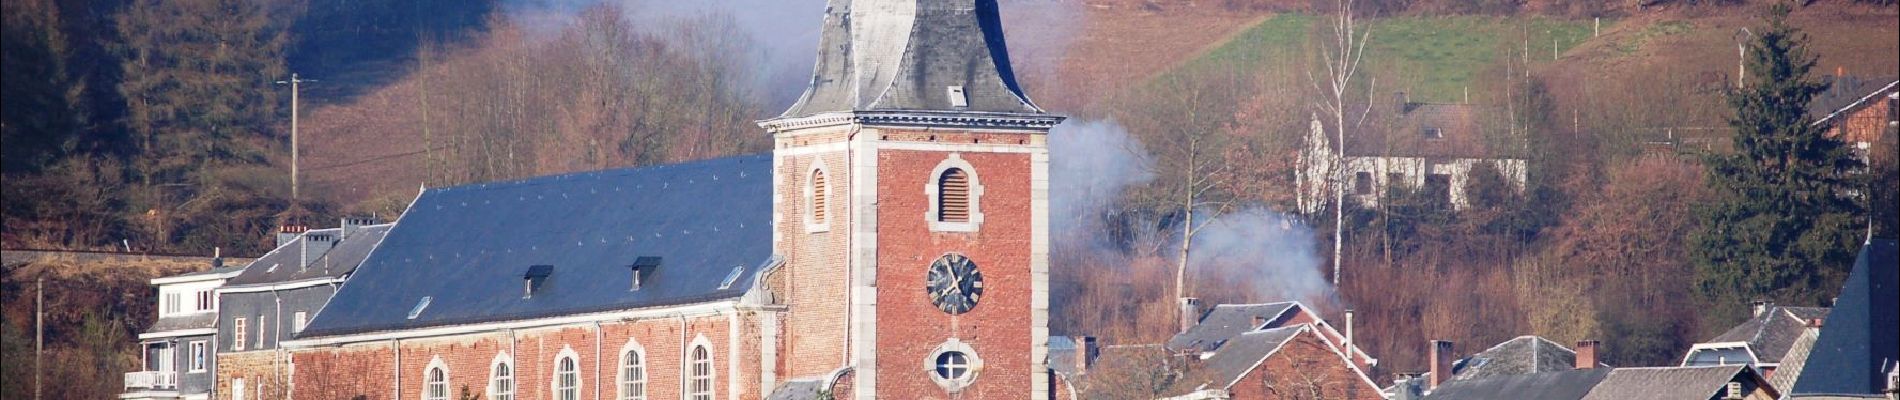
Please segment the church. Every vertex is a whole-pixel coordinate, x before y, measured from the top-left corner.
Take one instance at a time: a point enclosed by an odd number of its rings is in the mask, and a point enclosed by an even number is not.
[[[1048,132],[1064,119],[1034,105],[1012,73],[996,0],[829,0],[812,79],[800,100],[781,115],[758,123],[775,141],[769,153],[638,168],[607,170],[424,190],[323,308],[296,334],[281,341],[288,368],[220,372],[220,398],[379,399],[747,399],[844,398],[992,399],[1051,398],[1056,385],[1046,364],[1049,314]]]

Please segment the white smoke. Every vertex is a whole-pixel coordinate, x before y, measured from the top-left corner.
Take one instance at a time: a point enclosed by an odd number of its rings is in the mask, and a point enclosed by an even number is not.
[[[1051,221],[1053,246],[1069,251],[1095,252],[1093,260],[1123,260],[1130,257],[1108,232],[1114,222],[1105,217],[1122,206],[1128,189],[1154,181],[1152,156],[1147,153],[1141,142],[1114,121],[1069,120],[1053,129],[1049,136],[1051,193]],[[1335,300],[1334,290],[1321,274],[1322,262],[1315,233],[1298,219],[1258,204],[1213,217],[1193,238],[1188,272],[1195,280],[1244,291],[1239,301],[1298,300],[1316,302]],[[1162,225],[1153,214],[1138,214],[1135,221],[1120,221],[1126,228],[1155,229]],[[1178,226],[1153,233],[1174,238],[1163,254],[1172,258],[1179,248]],[[1210,214],[1202,210],[1197,220],[1205,222]],[[1069,266],[1093,268],[1110,266]]]

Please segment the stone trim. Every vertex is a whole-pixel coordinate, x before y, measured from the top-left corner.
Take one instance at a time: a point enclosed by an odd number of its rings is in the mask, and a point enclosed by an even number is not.
[[[886,126],[920,126],[942,128],[985,129],[1049,129],[1062,122],[1066,117],[1037,113],[980,112],[964,112],[909,110],[872,111],[867,110],[823,113],[799,117],[783,117],[759,121],[758,125],[773,133],[789,130],[798,130],[817,127],[852,124]]]
[[[832,212],[836,197],[835,179],[830,173],[823,157],[813,157],[813,161],[807,168],[801,185],[803,193],[803,203],[800,208],[806,233],[829,232],[832,221],[836,219],[836,213]],[[826,178],[824,190],[826,195],[825,210],[825,219],[821,221],[816,221],[816,208],[820,206],[816,202],[815,195],[818,189],[814,178],[819,174],[824,174]]]
[[[497,354],[490,363],[490,370],[486,377],[485,388],[484,392],[489,399],[496,398],[497,392],[495,385],[496,381],[496,373],[499,367],[506,366],[509,370],[509,378],[510,386],[508,395],[511,399],[514,398],[517,391],[519,379],[519,374],[512,357],[508,351],[498,351]]]
[[[968,162],[960,157],[960,153],[953,152],[933,169],[924,189],[925,194],[929,200],[925,217],[932,232],[976,232],[984,220],[981,208],[981,199],[984,193],[984,186],[975,168]],[[969,178],[968,218],[967,222],[958,222],[942,221],[939,217],[941,199],[939,195],[941,177],[952,168],[962,170]]]
[[[630,352],[635,354],[639,361],[641,373],[642,390],[640,397],[644,399],[650,399],[650,367],[650,363],[646,351],[636,338],[630,337],[618,352],[614,353],[615,361],[614,399],[624,399],[628,398],[624,388],[629,379],[625,372],[628,366],[625,355]]]
[[[968,343],[963,342],[957,338],[951,338],[934,348],[923,361],[922,370],[935,383],[941,388],[950,393],[955,394],[968,387],[978,378],[983,369],[983,359]],[[938,375],[935,371],[937,359],[946,352],[961,352],[967,358],[968,370],[962,379],[946,379]]]
[[[548,370],[550,379],[547,387],[550,398],[559,398],[560,363],[562,359],[574,359],[576,378],[575,390],[577,395],[585,393],[585,375],[581,363],[580,355],[566,344],[562,348],[552,360]]]

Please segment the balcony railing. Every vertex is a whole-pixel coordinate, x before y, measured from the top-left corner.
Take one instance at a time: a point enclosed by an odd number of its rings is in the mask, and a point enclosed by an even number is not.
[[[125,390],[162,390],[175,389],[177,385],[177,373],[172,371],[140,371],[126,373],[124,379]]]

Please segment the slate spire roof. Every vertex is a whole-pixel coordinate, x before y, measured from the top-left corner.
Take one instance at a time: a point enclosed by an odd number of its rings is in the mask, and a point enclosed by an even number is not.
[[[1890,368],[1896,368],[1895,360],[1900,360],[1900,338],[1893,333],[1900,328],[1900,312],[1896,311],[1895,304],[1900,303],[1900,261],[1894,240],[1871,240],[1863,247],[1832,311],[1827,318],[1798,378],[1789,392],[1797,394],[1865,394],[1880,393],[1886,386],[1886,375]]]
[[[964,111],[1006,113],[1044,113],[1024,93],[1014,75],[1008,56],[996,0],[829,0],[821,34],[817,63],[805,94],[780,117],[800,117],[831,112],[887,110],[892,111]]]

